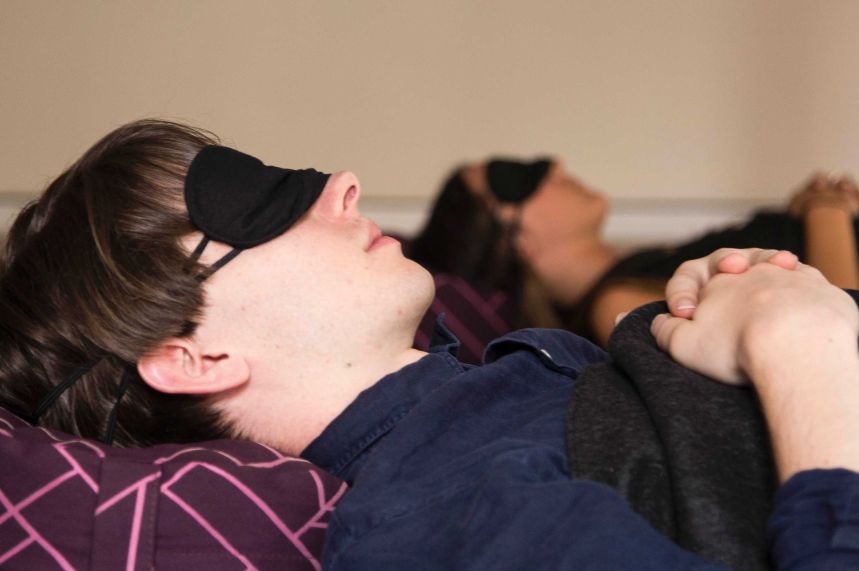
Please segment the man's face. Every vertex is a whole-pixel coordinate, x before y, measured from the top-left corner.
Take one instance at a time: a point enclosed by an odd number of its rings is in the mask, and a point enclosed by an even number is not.
[[[205,282],[207,305],[200,334],[229,340],[231,344],[239,344],[251,363],[265,367],[283,357],[336,354],[358,344],[369,350],[391,342],[410,345],[414,331],[433,295],[432,279],[426,270],[403,256],[398,242],[381,234],[377,225],[359,213],[360,182],[351,172],[340,172],[331,176],[318,200],[299,222],[279,237],[243,252]],[[212,261],[229,249],[223,244],[213,244],[206,250],[204,263]]]

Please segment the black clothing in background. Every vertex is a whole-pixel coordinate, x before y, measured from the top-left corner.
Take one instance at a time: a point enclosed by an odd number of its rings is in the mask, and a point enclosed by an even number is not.
[[[566,328],[591,340],[596,340],[591,324],[591,314],[595,301],[607,287],[628,280],[636,281],[649,280],[660,283],[669,279],[680,264],[688,260],[704,257],[721,248],[745,248],[754,247],[768,249],[789,250],[805,262],[805,235],[803,222],[782,212],[772,211],[757,212],[747,223],[714,231],[679,246],[639,250],[622,259],[604,274],[584,297],[575,305],[569,308],[560,308],[559,312]],[[855,221],[856,234],[859,238],[859,222]]]

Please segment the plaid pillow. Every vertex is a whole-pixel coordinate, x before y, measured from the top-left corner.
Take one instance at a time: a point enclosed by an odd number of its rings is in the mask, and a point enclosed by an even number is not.
[[[187,445],[165,445],[134,449],[116,448],[28,424],[0,408],[0,568],[7,569],[204,569],[318,569],[329,514],[346,490],[346,485],[303,459],[286,456],[266,446],[245,441],[223,440]]]

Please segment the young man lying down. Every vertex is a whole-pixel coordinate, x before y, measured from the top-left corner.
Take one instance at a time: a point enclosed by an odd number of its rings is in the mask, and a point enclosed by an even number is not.
[[[227,437],[250,439],[307,459],[347,481],[351,488],[331,518],[322,565],[329,569],[652,569],[721,568],[661,536],[609,486],[570,477],[564,441],[565,415],[578,377],[586,366],[606,361],[605,352],[568,332],[526,329],[493,342],[481,367],[463,366],[450,351],[455,344],[440,328],[435,349],[427,354],[411,348],[415,329],[433,295],[430,274],[402,256],[399,245],[359,213],[360,184],[354,174],[276,168],[223,146],[206,132],[167,122],[140,120],[111,132],[49,186],[42,198],[22,211],[10,233],[0,286],[0,393],[4,406],[41,425],[129,447]],[[859,414],[859,312],[850,297],[786,252],[725,251],[684,265],[667,287],[670,313],[651,322],[658,345],[683,364],[724,383],[752,383],[766,416],[781,489],[770,520],[771,554],[778,569],[859,568]]]

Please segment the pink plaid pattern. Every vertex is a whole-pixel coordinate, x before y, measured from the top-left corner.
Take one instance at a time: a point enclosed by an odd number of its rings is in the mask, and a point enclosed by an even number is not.
[[[190,446],[166,445],[143,449],[119,449],[32,426],[0,409],[0,569],[198,569],[321,569],[320,558],[328,517],[346,490],[345,484],[302,459],[286,456],[263,445],[238,441],[217,441]]]

